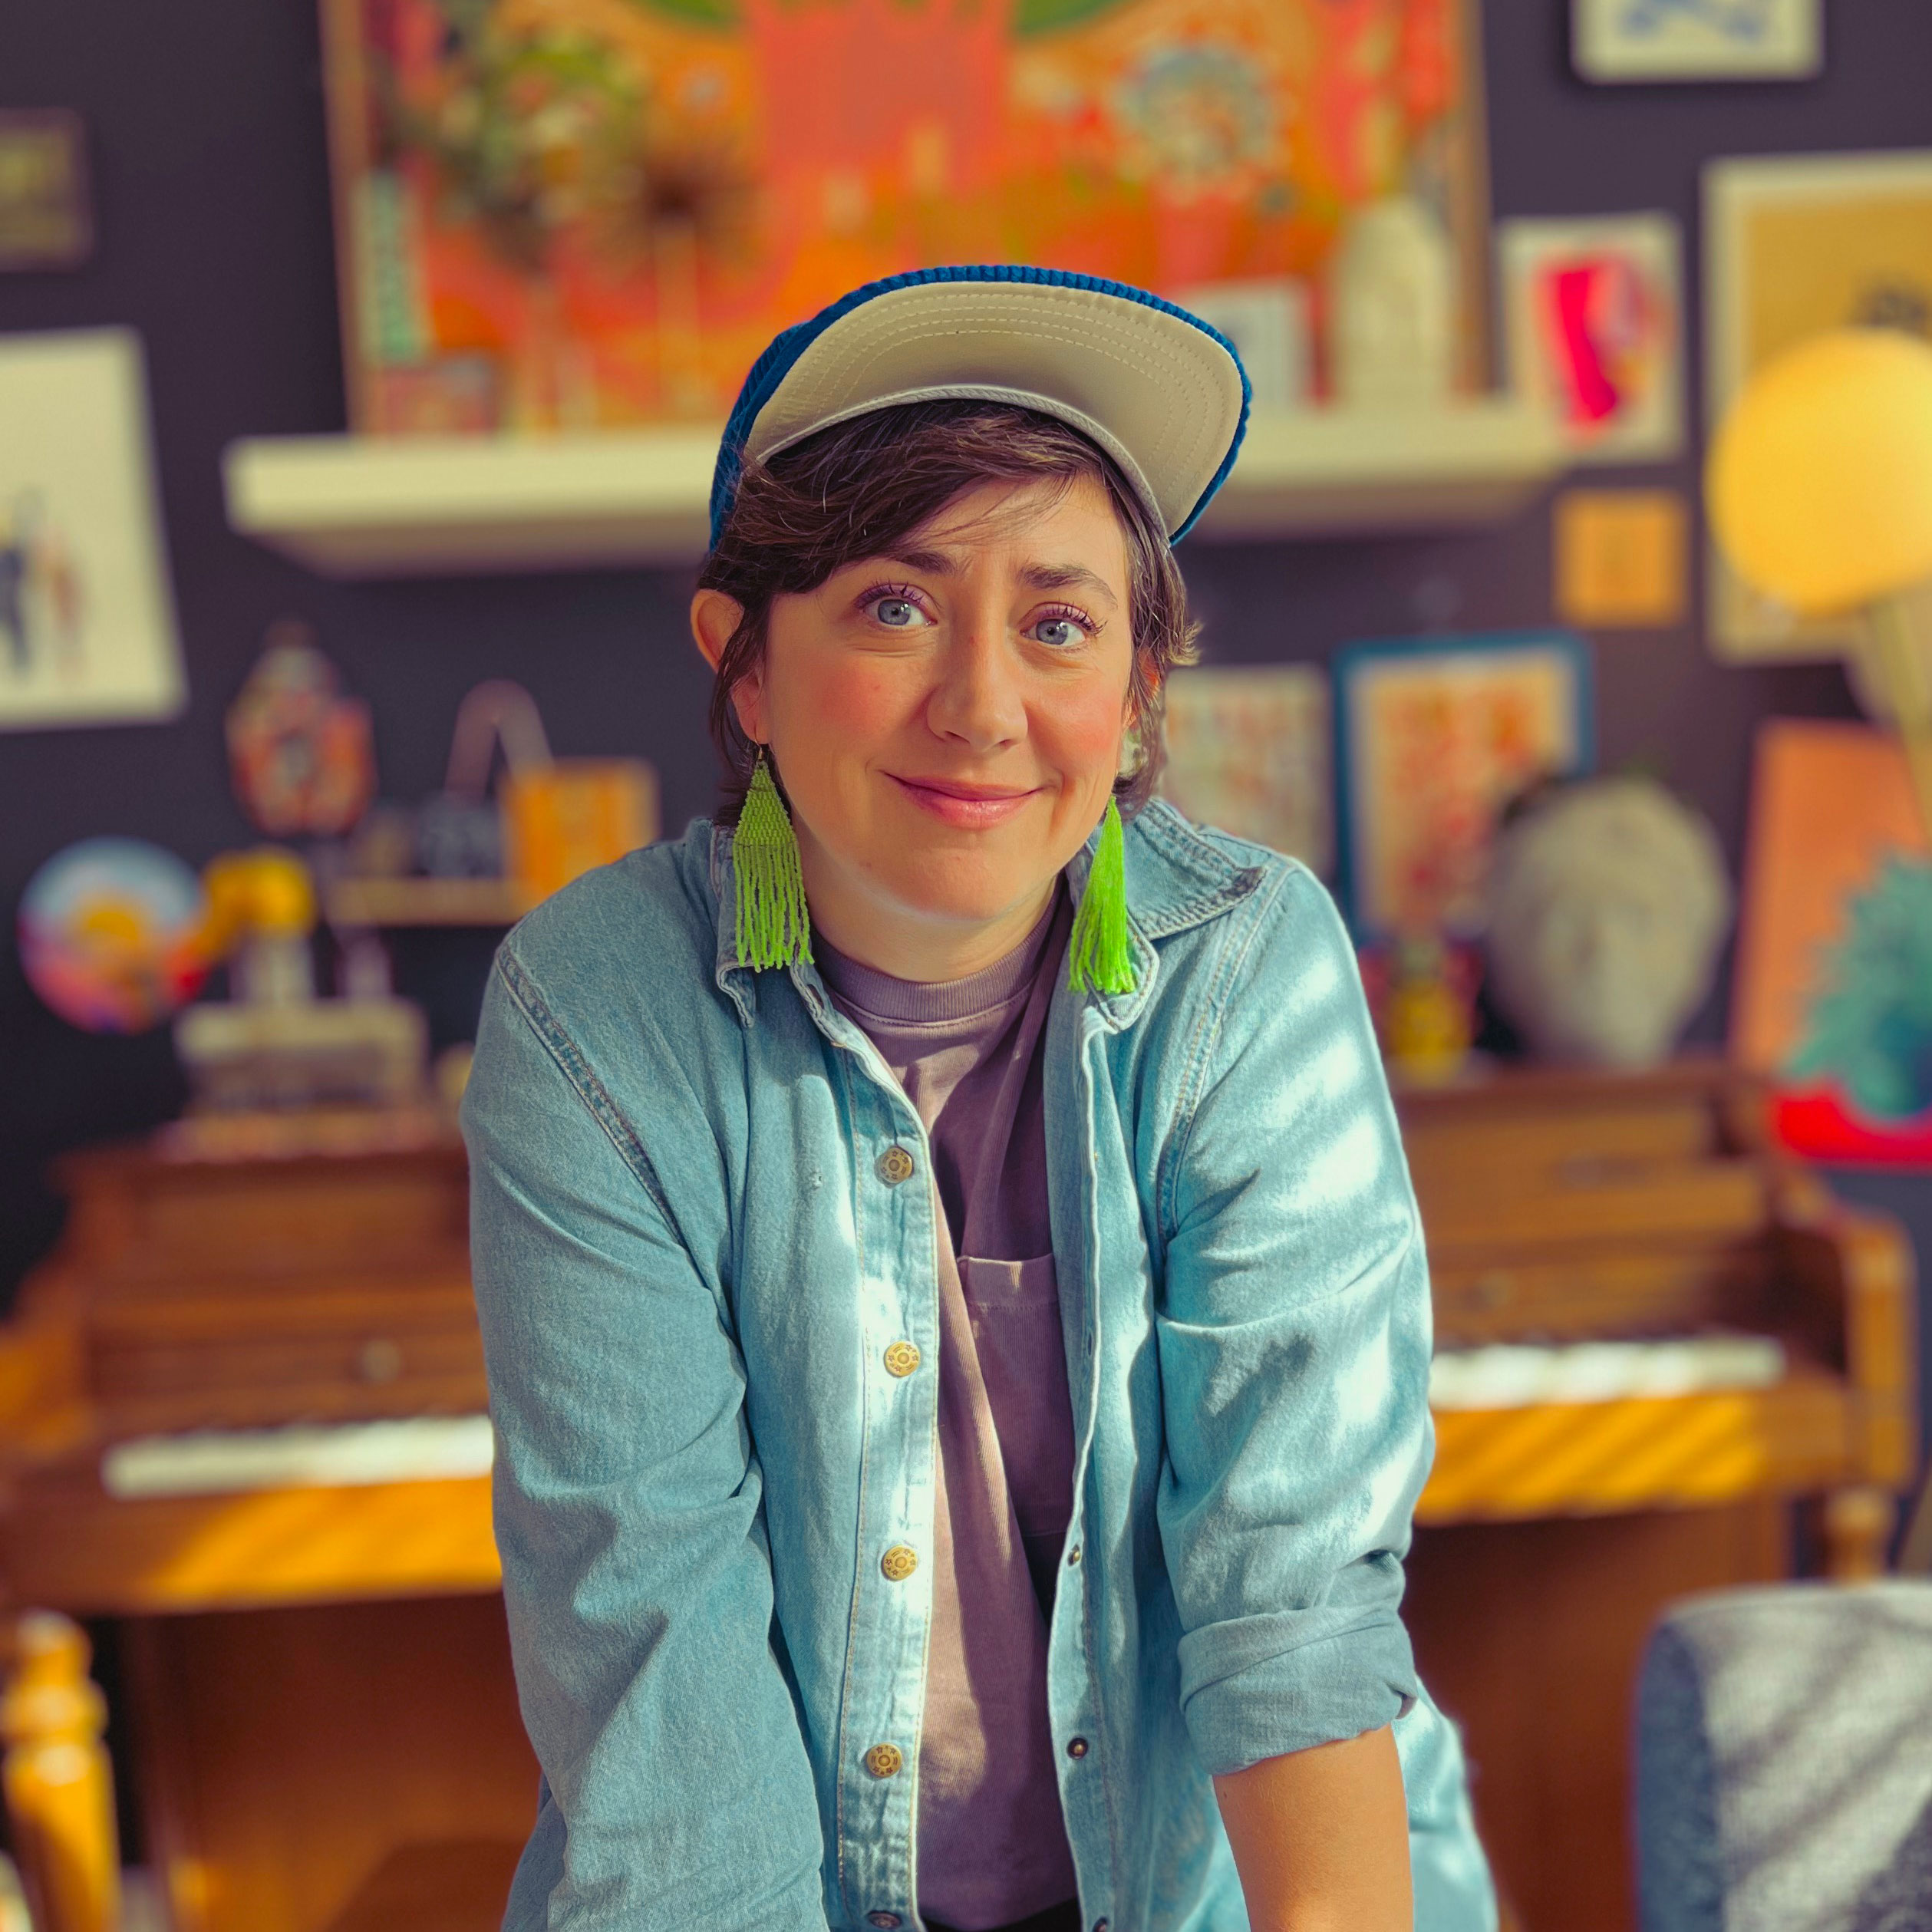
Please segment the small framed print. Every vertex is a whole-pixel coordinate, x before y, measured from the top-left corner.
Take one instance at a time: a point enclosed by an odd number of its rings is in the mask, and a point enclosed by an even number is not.
[[[1186,667],[1171,673],[1166,685],[1165,760],[1161,793],[1190,818],[1299,859],[1319,875],[1327,875],[1333,859],[1330,763],[1331,732],[1327,675],[1316,665]]]
[[[1670,628],[1683,623],[1686,612],[1690,518],[1686,499],[1675,490],[1567,490],[1556,496],[1552,509],[1552,579],[1555,614],[1562,622],[1588,629]]]
[[[1671,460],[1680,452],[1683,437],[1681,238],[1677,223],[1664,213],[1645,213],[1564,219],[1518,219],[1498,223],[1496,246],[1511,388],[1542,406],[1559,428],[1578,463],[1619,463]]]
[[[1354,645],[1339,653],[1334,664],[1342,895],[1359,938],[1432,935],[1459,940],[1475,937],[1485,925],[1489,865],[1496,828],[1509,801],[1547,778],[1587,770],[1594,758],[1591,658],[1582,640],[1563,631]]]
[[[78,115],[64,110],[0,110],[0,270],[57,269],[76,266],[91,253],[94,236],[83,125]]]
[[[1572,56],[1577,73],[1593,83],[1622,83],[1806,78],[1820,72],[1823,58],[1822,0],[1572,0]]]
[[[143,358],[139,338],[124,329],[0,335],[0,731],[170,719],[184,707],[186,694],[152,457]]]

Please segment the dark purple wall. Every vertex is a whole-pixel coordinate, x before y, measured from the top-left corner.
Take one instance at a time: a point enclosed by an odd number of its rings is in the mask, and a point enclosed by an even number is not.
[[[483,677],[511,676],[533,690],[560,752],[639,751],[660,767],[671,826],[708,806],[713,772],[701,727],[704,684],[681,625],[686,578],[645,572],[368,585],[328,584],[230,535],[223,516],[218,456],[236,435],[338,430],[344,425],[317,32],[311,0],[179,0],[143,8],[107,0],[18,0],[0,11],[0,106],[73,106],[90,127],[101,239],[96,259],[75,274],[0,275],[0,330],[128,323],[146,338],[165,509],[193,701],[173,725],[0,735],[0,908],[9,914],[34,867],[68,841],[100,832],[149,836],[196,862],[250,836],[225,783],[220,716],[273,618],[305,616],[374,710],[384,791],[407,799],[440,783],[457,699]],[[1494,206],[1498,214],[1673,210],[1696,250],[1698,166],[1711,154],[1932,145],[1932,10],[1919,0],[1861,0],[1831,6],[1827,74],[1805,84],[1591,90],[1568,73],[1564,0],[1489,0],[1485,29]],[[1320,658],[1347,640],[1440,628],[1524,627],[1549,620],[1547,514],[1535,510],[1508,529],[1472,538],[1289,546],[1190,546],[1185,562],[1218,661]],[[182,1097],[165,1033],[132,1041],[81,1036],[48,1015],[25,987],[11,947],[0,950],[0,1293],[55,1234],[58,1208],[37,1175],[51,1151],[166,1118]],[[1647,754],[1713,816],[1737,854],[1752,727],[1767,713],[1848,710],[1842,678],[1830,669],[1739,672],[1716,667],[1691,632],[1611,635],[1600,645],[1600,745],[1609,762]],[[450,1036],[467,1024],[487,950],[479,940],[426,938],[405,949],[401,970]],[[1691,486],[1690,465],[1632,474]],[[1716,1002],[1698,1030],[1715,1038],[1722,1019]]]

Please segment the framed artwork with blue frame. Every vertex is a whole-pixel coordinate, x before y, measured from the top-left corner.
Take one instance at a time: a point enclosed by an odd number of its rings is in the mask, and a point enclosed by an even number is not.
[[[1466,941],[1482,930],[1494,832],[1508,802],[1545,779],[1587,772],[1594,761],[1594,688],[1591,654],[1581,638],[1552,630],[1483,636],[1368,642],[1344,648],[1334,661],[1340,886],[1343,904],[1358,940],[1428,935]]]

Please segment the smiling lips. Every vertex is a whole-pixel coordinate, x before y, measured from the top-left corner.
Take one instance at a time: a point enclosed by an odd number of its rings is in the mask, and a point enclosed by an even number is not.
[[[946,824],[962,829],[981,829],[1002,823],[1016,814],[1037,793],[1037,788],[1015,789],[970,786],[944,779],[912,779],[893,775],[895,781],[915,803]]]

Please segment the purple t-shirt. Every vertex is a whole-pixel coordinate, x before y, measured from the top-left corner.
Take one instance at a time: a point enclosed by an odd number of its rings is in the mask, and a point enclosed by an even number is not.
[[[965,980],[931,984],[898,980],[849,961],[817,938],[818,964],[834,1001],[875,1043],[927,1128],[939,1205],[939,1452],[926,1702],[920,1744],[917,1854],[920,1911],[963,1932],[1003,1926],[1075,1896],[1075,1877],[1061,1810],[1047,1701],[1047,1614],[1071,1504],[1073,1432],[1048,1212],[1041,1060],[1047,1009],[1065,959],[1072,912],[1063,887],[1031,935],[1008,957]]]

